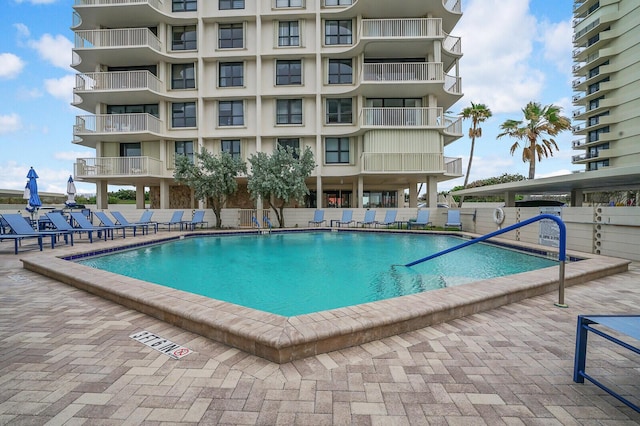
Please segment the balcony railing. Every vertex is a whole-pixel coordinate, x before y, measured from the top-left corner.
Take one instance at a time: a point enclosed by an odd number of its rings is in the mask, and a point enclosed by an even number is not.
[[[76,85],[74,90],[79,91],[116,90],[133,89],[147,89],[158,92],[163,86],[161,81],[154,75],[150,71],[143,71],[100,72],[92,73],[76,74]]]
[[[443,4],[447,10],[448,10],[455,13],[462,13],[461,0],[443,0]]]
[[[111,47],[115,48],[147,46],[157,51],[161,51],[161,41],[147,28],[127,28],[123,29],[82,30],[75,32],[75,48],[91,48],[98,47],[107,48]]]
[[[114,5],[141,4],[148,4],[159,10],[160,10],[162,1],[158,0],[74,0],[74,6],[90,6],[97,5],[95,6],[109,5]]]
[[[446,74],[445,77],[444,90],[450,93],[462,94],[461,85],[461,78],[459,77],[453,76]]]
[[[431,128],[442,128],[444,124],[443,108],[437,107],[417,107],[413,108],[407,107],[388,108],[382,107],[366,107],[362,109],[362,125],[366,127],[390,127]]]
[[[376,153],[366,152],[362,154],[362,172],[442,172],[445,170],[443,158],[442,154],[432,153]]]
[[[450,175],[456,175],[461,176],[463,175],[462,170],[462,158],[444,157],[445,172]]]
[[[442,20],[439,18],[416,18],[414,19],[363,19],[361,38],[380,38],[384,39],[395,38],[440,38],[445,36],[442,30]]]
[[[75,175],[82,178],[89,177],[131,176],[162,176],[163,164],[160,160],[146,156],[135,156],[133,157],[109,157],[87,158],[77,158],[75,165]]]
[[[385,82],[416,82],[434,80],[438,80],[442,81],[444,78],[443,67],[443,63],[423,62],[416,63],[367,63],[363,64],[363,71],[362,82],[376,81]]]
[[[585,145],[586,145],[585,139],[583,138],[581,139],[579,139],[572,141],[572,148],[579,148]]]
[[[444,124],[445,128],[445,132],[452,135],[462,135],[462,117],[455,117],[445,116]]]
[[[137,113],[135,114],[106,114],[77,116],[74,128],[74,135],[92,133],[108,134],[113,133],[120,133],[145,132],[160,133],[162,122],[156,117],[150,114],[144,113]]]
[[[443,44],[444,49],[452,53],[457,54],[462,54],[461,45],[461,38],[449,35],[445,33],[445,38]]]

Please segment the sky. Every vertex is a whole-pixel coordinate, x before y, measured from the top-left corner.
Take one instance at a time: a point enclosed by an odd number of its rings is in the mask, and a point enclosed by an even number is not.
[[[482,124],[483,136],[477,139],[469,181],[499,176],[504,173],[528,175],[528,163],[522,163],[520,150],[511,157],[509,150],[514,141],[504,138],[496,140],[500,124],[509,119],[522,119],[521,109],[530,101],[561,106],[565,116],[570,117],[573,109],[571,102],[572,0],[461,0],[463,16],[451,35],[462,37],[463,57],[459,63],[464,97],[449,110],[451,115],[457,115],[472,102],[486,104],[494,115]],[[39,191],[66,193],[66,181],[73,172],[75,158],[95,157],[95,151],[72,143],[74,118],[87,113],[72,106],[75,71],[71,67],[73,36],[71,29],[73,0],[3,0],[3,16],[0,20],[0,94],[5,101],[0,104],[0,188],[23,190],[29,168],[33,166],[39,176]],[[571,132],[565,132],[556,138],[560,149],[552,158],[543,159],[536,167],[536,178],[565,174],[585,168],[572,165]],[[445,148],[445,157],[461,157],[465,174],[469,155],[470,141],[466,136],[471,123],[465,120],[462,127],[465,136]],[[464,177],[438,184],[438,191],[445,191],[463,183]],[[78,193],[95,194],[95,184],[76,182]]]

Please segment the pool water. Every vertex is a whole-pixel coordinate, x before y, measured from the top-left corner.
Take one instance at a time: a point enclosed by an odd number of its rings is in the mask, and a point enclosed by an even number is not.
[[[464,242],[460,237],[439,235],[394,234],[361,232],[297,232],[243,236],[209,236],[197,237],[81,260],[82,264],[150,282],[236,304],[285,316],[293,316],[364,303],[553,266],[557,261],[487,244],[475,244],[409,268],[398,266]]]

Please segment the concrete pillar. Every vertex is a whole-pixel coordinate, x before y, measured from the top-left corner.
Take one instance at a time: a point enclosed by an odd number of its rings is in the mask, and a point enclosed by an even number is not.
[[[139,209],[145,209],[145,186],[143,185],[137,185],[136,188],[136,208]]]
[[[416,208],[418,203],[417,201],[418,197],[418,185],[417,181],[411,181],[409,185],[409,207],[414,208]]]
[[[170,206],[169,200],[170,196],[169,185],[169,180],[163,178],[160,182],[160,208],[163,209],[170,209],[169,204]]]
[[[434,176],[427,176],[426,188],[427,194],[427,206],[431,208],[437,207],[437,178]]]
[[[323,200],[323,189],[321,173],[319,171],[316,177],[316,205],[318,209],[323,208],[322,202]]]
[[[107,180],[99,180],[96,184],[96,191],[97,189],[96,198],[96,209],[108,209],[108,189]]]
[[[573,189],[570,196],[571,198],[571,206],[574,207],[581,207],[583,202],[583,191],[579,189]]]
[[[504,194],[505,203],[505,207],[515,207],[515,192],[510,191],[506,191]]]
[[[357,186],[358,184],[357,191],[357,208],[363,208],[363,195],[364,189],[363,176],[359,175],[361,176],[358,176]]]

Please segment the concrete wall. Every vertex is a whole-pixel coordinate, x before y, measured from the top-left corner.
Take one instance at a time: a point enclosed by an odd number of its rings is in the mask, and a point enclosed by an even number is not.
[[[562,218],[567,228],[567,249],[576,251],[629,259],[635,261],[640,261],[640,207],[562,207]],[[494,222],[494,207],[485,206],[476,208],[472,203],[466,203],[461,210],[462,214],[463,231],[482,235],[533,217],[540,214],[540,208],[501,208],[504,212],[504,221],[500,226]],[[285,209],[285,222],[288,227],[307,227],[314,214],[315,209],[295,208]],[[501,235],[501,238],[532,243],[539,243],[539,224],[535,223]],[[223,209],[222,225],[226,228],[238,228],[240,221],[240,211],[236,209]],[[134,205],[110,205],[111,209],[121,211],[130,221],[137,221],[143,212],[136,209]],[[431,208],[430,218],[436,226],[443,227],[447,217],[447,209],[439,208]],[[399,208],[397,212],[397,220],[406,221],[416,217],[417,208]],[[154,210],[153,220],[160,222],[168,222],[175,209]],[[23,205],[0,205],[0,214],[21,212],[26,215]],[[342,209],[324,209],[328,227],[331,220],[339,220],[342,215]],[[363,220],[366,209],[353,209],[353,219],[358,222]],[[215,223],[215,217],[211,209],[206,209],[205,219],[211,228]],[[383,220],[387,209],[376,209],[376,220]],[[192,210],[183,208],[185,221],[192,217]],[[278,226],[275,214],[271,210],[270,217],[274,226]],[[95,211],[95,206],[86,206]]]

